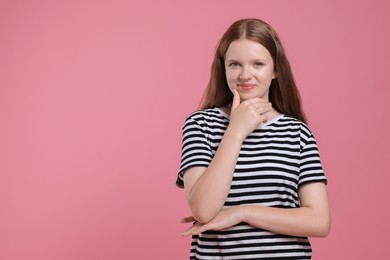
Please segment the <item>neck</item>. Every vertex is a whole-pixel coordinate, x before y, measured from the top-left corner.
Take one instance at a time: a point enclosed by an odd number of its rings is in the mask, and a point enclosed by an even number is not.
[[[268,120],[263,123],[265,123],[270,120],[274,118],[279,115],[281,114],[273,108],[272,109],[272,110],[265,113],[264,115],[266,115],[268,119]],[[228,115],[230,116],[231,110],[231,106],[230,104],[225,106],[220,107],[220,109]]]

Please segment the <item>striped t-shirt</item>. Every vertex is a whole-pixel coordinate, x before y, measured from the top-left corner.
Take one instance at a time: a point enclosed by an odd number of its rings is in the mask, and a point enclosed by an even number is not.
[[[302,122],[286,115],[280,115],[260,125],[244,140],[236,165],[230,190],[224,207],[228,207],[248,204],[284,208],[294,208],[299,207],[298,191],[299,186],[305,183],[316,182],[326,182],[320,160],[316,142],[310,129]],[[245,223],[241,223],[233,227],[220,231],[208,231],[192,237],[190,259],[311,259],[311,247],[307,237],[296,237],[278,234],[251,226]],[[222,137],[229,123],[229,116],[216,107],[197,111],[191,114],[187,119],[183,127],[183,135],[181,163],[176,185],[183,188],[183,172],[190,167],[199,166],[207,167],[211,161],[218,147]]]

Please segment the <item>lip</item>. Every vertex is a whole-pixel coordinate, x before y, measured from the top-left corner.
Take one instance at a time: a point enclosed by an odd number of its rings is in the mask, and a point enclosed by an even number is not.
[[[252,84],[239,84],[238,87],[243,90],[247,91],[253,89],[254,87],[254,85]]]

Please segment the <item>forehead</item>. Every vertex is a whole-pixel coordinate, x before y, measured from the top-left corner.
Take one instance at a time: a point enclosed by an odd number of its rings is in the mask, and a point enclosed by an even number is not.
[[[240,39],[232,42],[230,44],[225,54],[225,59],[272,59],[271,55],[267,49],[261,44],[257,42],[251,40],[245,39]]]

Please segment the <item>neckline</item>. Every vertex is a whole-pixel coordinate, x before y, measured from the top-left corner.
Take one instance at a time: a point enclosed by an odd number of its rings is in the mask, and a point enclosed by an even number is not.
[[[258,128],[270,125],[271,124],[276,122],[284,116],[284,114],[280,114],[276,116],[267,121],[267,122],[259,124],[257,128]],[[230,115],[229,115],[222,110],[221,108],[217,107],[215,107],[216,110],[227,119],[230,121]]]

